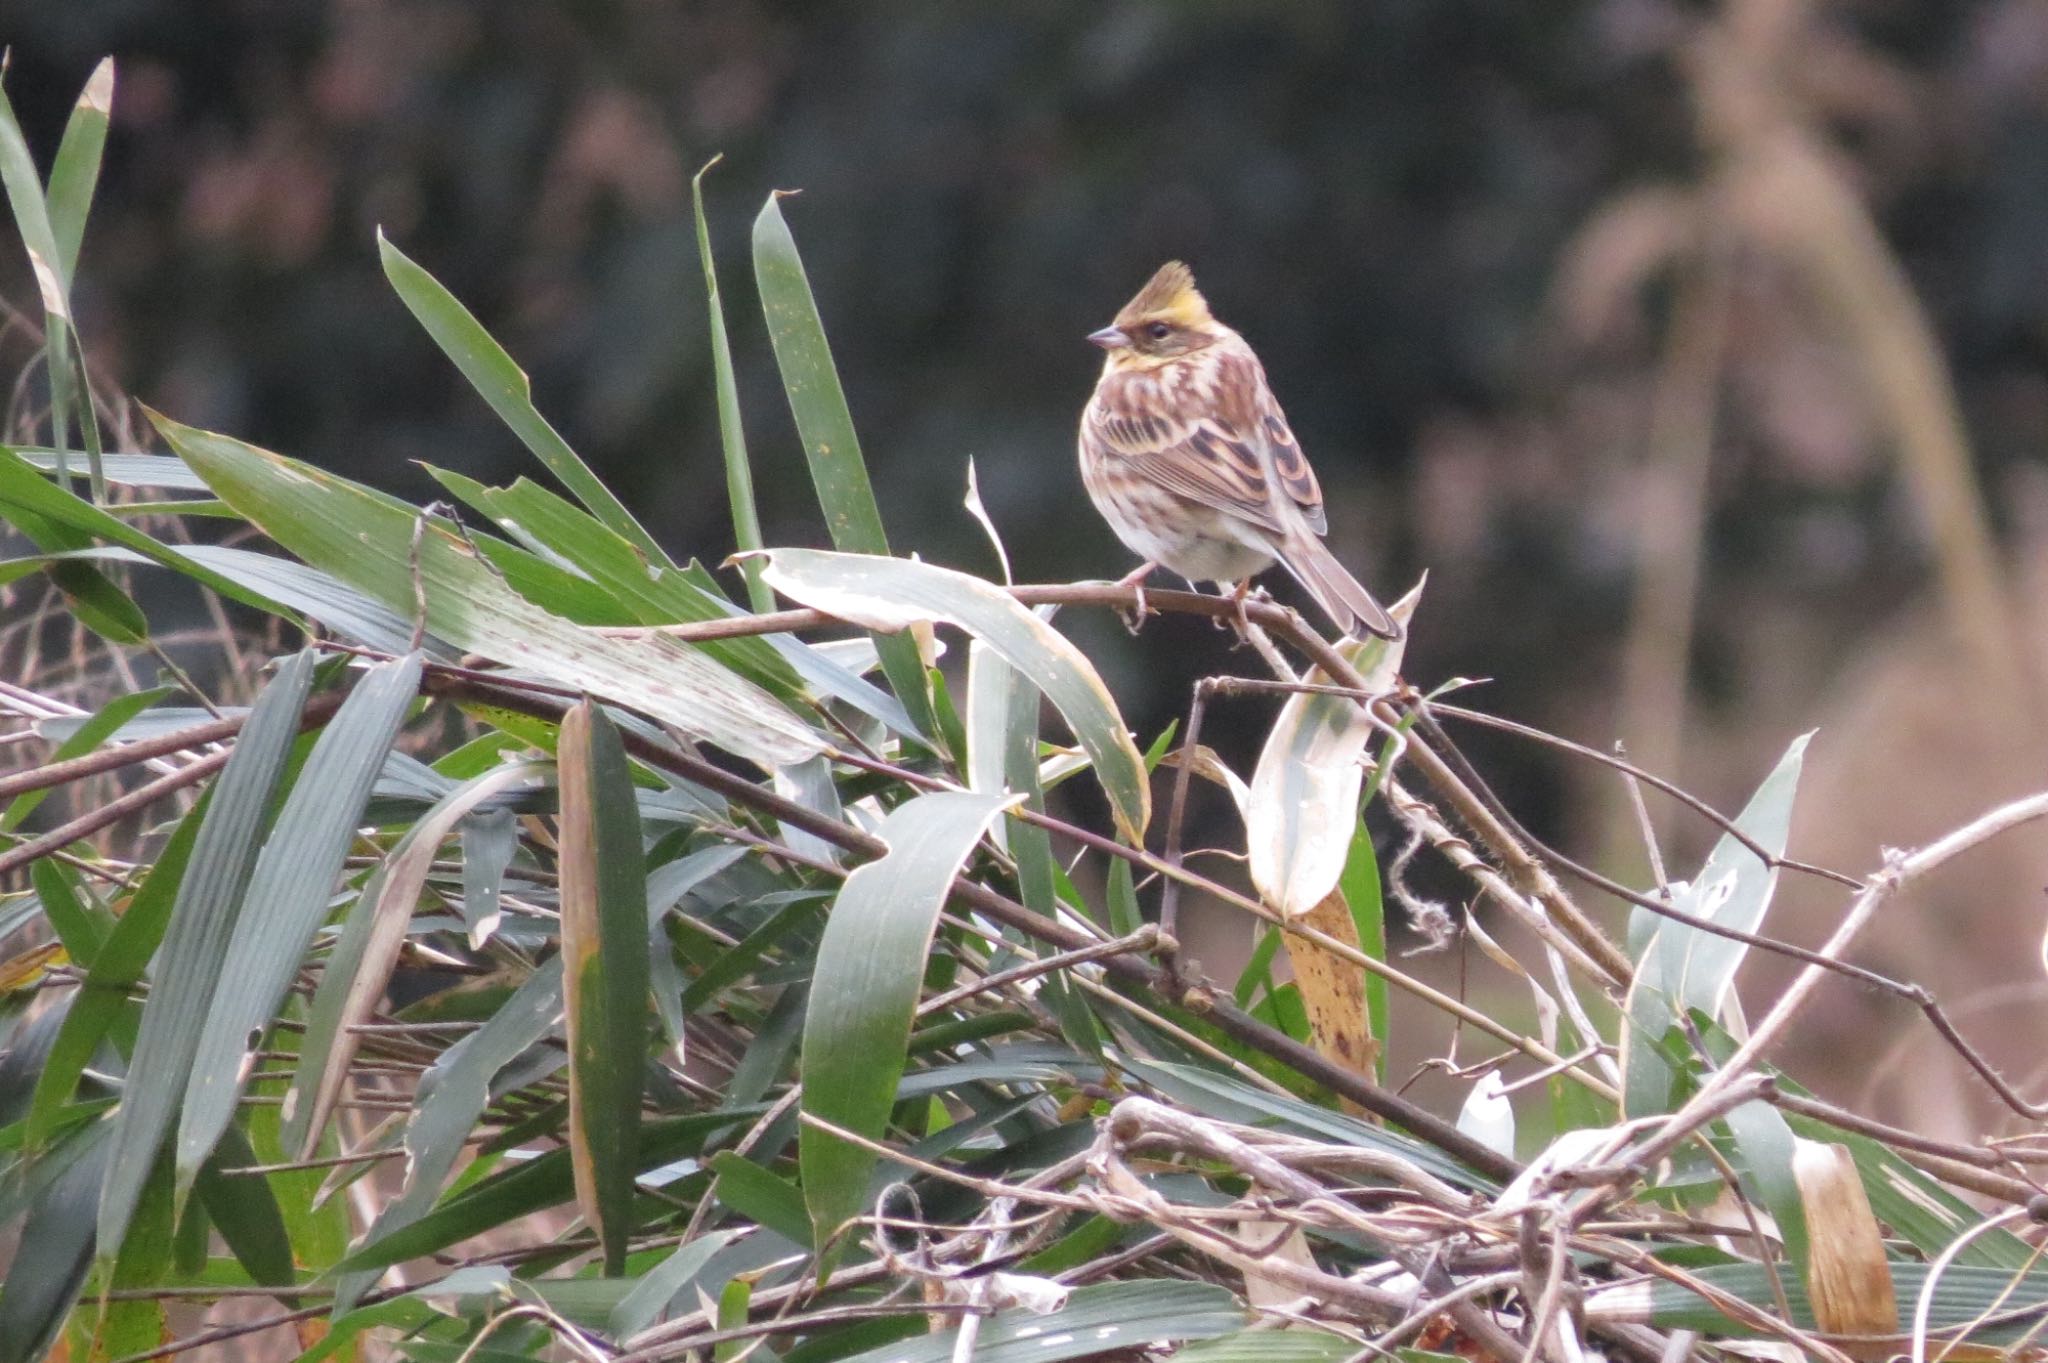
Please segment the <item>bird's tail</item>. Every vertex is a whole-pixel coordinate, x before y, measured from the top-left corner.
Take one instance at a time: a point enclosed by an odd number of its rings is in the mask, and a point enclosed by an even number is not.
[[[1319,537],[1305,526],[1292,528],[1278,546],[1280,563],[1301,583],[1338,628],[1353,636],[1362,631],[1396,642],[1403,637],[1403,629],[1360,583],[1344,568]]]

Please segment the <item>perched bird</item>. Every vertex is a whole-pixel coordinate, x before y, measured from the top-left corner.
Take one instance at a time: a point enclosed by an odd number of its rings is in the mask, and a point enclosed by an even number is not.
[[[1131,584],[1159,565],[1189,579],[1236,586],[1240,601],[1252,577],[1278,561],[1298,580],[1341,631],[1399,639],[1402,629],[1323,545],[1326,522],[1319,486],[1268,384],[1260,360],[1242,336],[1213,317],[1187,266],[1177,261],[1163,265],[1108,326],[1087,338],[1108,352],[1102,374],[1081,418],[1078,462],[1092,502],[1125,545],[1147,561],[1124,581]]]

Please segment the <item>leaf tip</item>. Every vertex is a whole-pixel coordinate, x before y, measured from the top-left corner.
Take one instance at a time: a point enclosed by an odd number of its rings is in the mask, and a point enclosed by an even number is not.
[[[78,100],[78,107],[92,110],[103,115],[110,115],[115,83],[115,60],[110,56],[102,59],[89,78]]]

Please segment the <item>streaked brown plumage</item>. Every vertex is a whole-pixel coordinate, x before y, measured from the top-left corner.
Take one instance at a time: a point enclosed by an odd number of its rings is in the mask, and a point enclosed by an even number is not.
[[[1399,639],[1402,629],[1321,542],[1327,525],[1319,486],[1268,384],[1262,365],[1242,336],[1213,318],[1187,267],[1176,260],[1163,266],[1106,328],[1088,338],[1108,352],[1103,373],[1080,421],[1079,454],[1082,476],[1092,501],[1123,542],[1146,560],[1193,580],[1240,585],[1278,560],[1342,631]]]

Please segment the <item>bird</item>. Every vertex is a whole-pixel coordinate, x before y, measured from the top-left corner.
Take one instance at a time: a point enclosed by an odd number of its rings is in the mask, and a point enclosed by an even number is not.
[[[1343,566],[1323,542],[1327,524],[1320,487],[1273,393],[1260,360],[1242,335],[1214,318],[1187,265],[1172,260],[1161,267],[1107,326],[1086,338],[1106,352],[1104,368],[1081,417],[1078,446],[1082,480],[1095,507],[1125,545],[1145,561],[1121,583],[1134,586],[1159,565],[1187,579],[1234,589],[1240,610],[1251,579],[1278,561],[1298,581],[1338,629],[1351,637],[1363,632],[1396,642],[1403,628]]]

